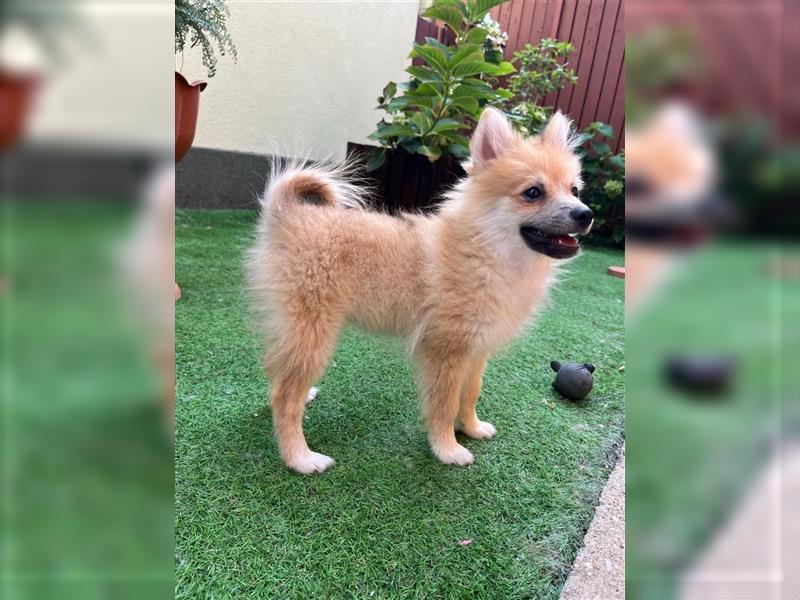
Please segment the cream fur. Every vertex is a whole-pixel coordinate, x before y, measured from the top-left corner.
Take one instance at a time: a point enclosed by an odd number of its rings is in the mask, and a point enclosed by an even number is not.
[[[309,387],[324,371],[342,327],[348,322],[368,330],[401,335],[418,365],[418,379],[432,452],[445,464],[468,465],[474,456],[455,440],[455,422],[468,437],[491,438],[495,427],[478,419],[475,408],[487,357],[519,333],[545,299],[558,261],[528,249],[519,233],[520,225],[541,223],[564,230],[567,212],[578,203],[569,191],[579,183],[580,166],[566,139],[519,139],[499,112],[489,116],[491,148],[496,158],[481,158],[469,175],[452,190],[436,216],[406,215],[395,217],[364,210],[351,199],[360,197],[334,171],[319,165],[309,168],[294,167],[273,179],[266,196],[256,239],[248,258],[249,280],[268,346],[263,365],[272,382],[271,402],[274,424],[282,457],[288,467],[302,473],[324,472],[334,461],[309,449],[302,431],[302,414]],[[547,199],[536,205],[524,202],[520,194],[535,179],[549,190]],[[320,198],[315,204],[302,201],[308,193]],[[475,136],[485,134],[486,119],[482,119]]]

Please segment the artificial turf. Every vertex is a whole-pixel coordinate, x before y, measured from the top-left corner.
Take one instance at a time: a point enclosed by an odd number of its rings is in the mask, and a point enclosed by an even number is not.
[[[310,447],[336,458],[336,466],[321,476],[303,477],[287,471],[278,458],[268,407],[268,384],[260,365],[260,345],[249,324],[242,268],[243,252],[252,238],[255,212],[178,211],[176,226],[176,277],[184,293],[176,308],[177,413],[176,436],[176,593],[178,598],[558,598],[624,434],[624,283],[605,274],[608,266],[623,263],[622,252],[587,248],[570,266],[534,328],[488,364],[478,414],[498,427],[498,436],[492,441],[462,440],[477,459],[468,469],[439,464],[428,451],[410,363],[399,341],[347,329],[303,423]],[[577,403],[561,400],[552,388],[552,359],[590,361],[596,365],[595,386],[589,400]]]
[[[152,371],[147,334],[151,333],[123,294],[119,274],[120,245],[131,232],[135,206],[121,198],[88,202],[26,198],[21,201],[6,198],[1,211],[0,276],[8,286],[0,293],[2,315],[0,360],[2,411],[2,532],[0,536],[0,599],[56,598],[66,600],[87,600],[167,597],[173,586],[173,471],[171,439],[166,432],[157,378]]]

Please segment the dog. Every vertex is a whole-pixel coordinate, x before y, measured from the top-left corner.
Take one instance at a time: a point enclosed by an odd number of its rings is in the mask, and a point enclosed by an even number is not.
[[[482,114],[470,141],[471,159],[465,165],[466,176],[447,193],[437,214],[393,216],[363,209],[364,191],[347,180],[346,168],[292,165],[271,179],[264,197],[255,241],[247,260],[249,283],[268,347],[263,361],[271,383],[271,404],[274,428],[283,462],[292,470],[304,474],[325,472],[335,460],[309,449],[302,428],[304,405],[311,384],[323,374],[344,324],[403,337],[415,361],[430,449],[442,463],[461,466],[473,464],[473,454],[456,440],[456,429],[475,439],[493,438],[495,426],[478,418],[476,408],[487,358],[520,332],[543,303],[559,262],[579,254],[577,235],[590,231],[594,215],[578,198],[582,186],[580,162],[569,119],[557,112],[538,136],[522,139],[502,113],[489,107]]]
[[[715,232],[730,219],[730,212],[723,198],[716,192],[717,166],[712,146],[702,133],[702,121],[689,105],[672,100],[660,106],[644,121],[626,129],[626,184],[625,188],[626,248],[626,311],[628,317],[634,317],[641,307],[654,297],[670,279],[687,254],[701,247],[712,239]]]

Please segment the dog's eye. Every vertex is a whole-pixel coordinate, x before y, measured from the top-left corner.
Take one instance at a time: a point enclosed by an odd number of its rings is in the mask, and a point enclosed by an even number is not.
[[[538,186],[532,186],[524,191],[523,195],[526,199],[530,201],[535,200],[541,197],[542,193],[542,189]]]
[[[573,187],[571,191],[573,196],[578,197],[579,193],[579,191],[577,187]]]

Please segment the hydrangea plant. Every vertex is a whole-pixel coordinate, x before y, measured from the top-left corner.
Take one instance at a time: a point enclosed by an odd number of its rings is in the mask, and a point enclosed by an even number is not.
[[[440,20],[452,31],[455,43],[446,45],[433,38],[427,38],[424,44],[415,44],[409,57],[420,59],[423,64],[410,66],[405,70],[411,77],[407,83],[388,82],[378,100],[378,108],[386,113],[369,137],[382,145],[368,156],[367,168],[373,170],[383,165],[388,150],[402,148],[411,153],[425,155],[432,163],[446,153],[462,158],[469,155],[468,135],[486,104],[497,103],[511,96],[506,90],[496,89],[487,81],[488,77],[498,77],[515,71],[511,63],[503,61],[502,49],[506,36],[488,15],[490,9],[506,0],[435,0],[432,6],[424,12],[423,16]]]
[[[583,176],[585,187],[582,193],[582,199],[595,213],[595,233],[606,224],[609,215],[614,214],[616,209],[624,207],[625,162],[624,151],[615,154],[608,142],[615,137],[613,128],[608,124],[601,122],[591,122],[578,136],[581,146]],[[624,226],[620,223],[613,223],[609,235],[613,244],[620,244],[624,238]]]
[[[549,119],[552,114],[552,107],[541,106],[540,102],[548,94],[558,91],[568,84],[576,84],[578,79],[574,69],[570,68],[566,58],[576,49],[573,44],[549,38],[544,38],[536,45],[527,44],[524,49],[514,53],[514,61],[518,63],[517,72],[508,79],[509,88],[513,95],[512,99],[503,105],[519,131],[525,135],[535,134]]]

